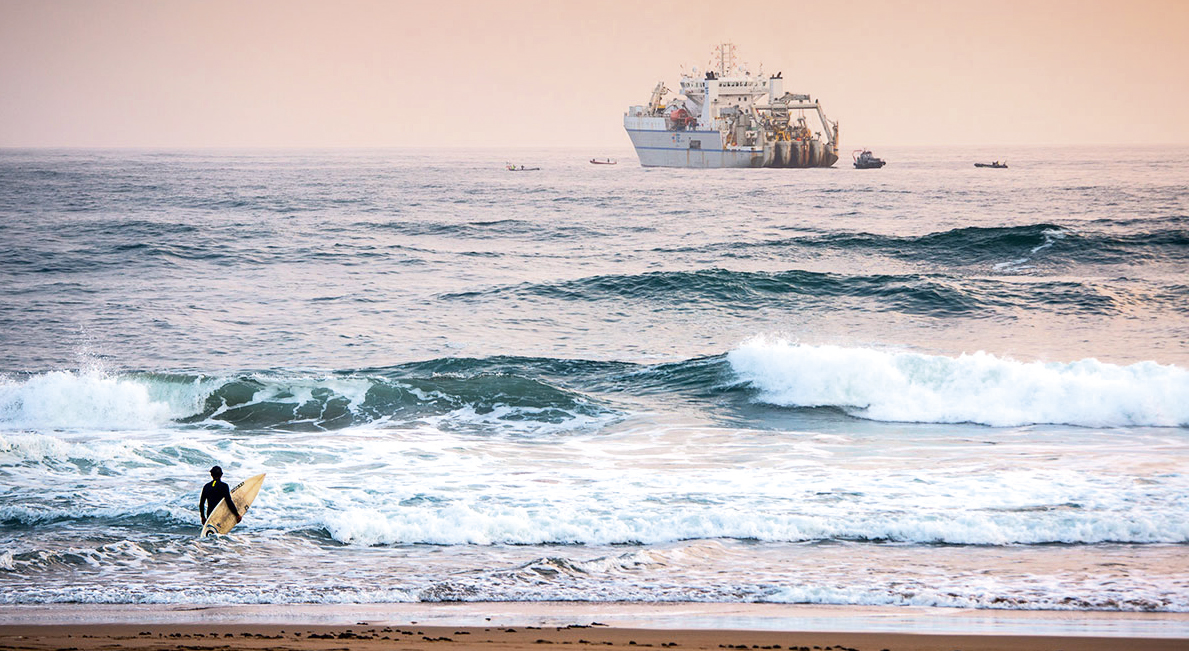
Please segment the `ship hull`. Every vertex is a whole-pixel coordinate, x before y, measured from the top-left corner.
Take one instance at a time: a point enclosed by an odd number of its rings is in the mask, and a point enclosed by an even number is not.
[[[764,150],[752,148],[723,148],[721,134],[717,131],[681,131],[634,129],[627,130],[642,166],[647,167],[720,168],[741,168],[762,167],[764,163]]]
[[[767,167],[790,168],[829,167],[839,160],[835,151],[816,140],[791,142],[787,141],[766,141],[762,147],[724,147],[721,132],[705,130],[676,130],[641,128],[628,124],[624,125],[642,166],[647,167],[707,168],[750,168]]]

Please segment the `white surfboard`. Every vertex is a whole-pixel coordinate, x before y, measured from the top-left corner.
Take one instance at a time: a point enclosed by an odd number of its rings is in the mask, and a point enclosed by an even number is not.
[[[221,500],[208,517],[201,530],[200,537],[204,537],[213,534],[227,534],[238,522],[231,512],[225,500]],[[249,478],[234,487],[231,491],[231,497],[241,517],[245,516],[250,506],[258,493],[266,474],[261,474]]]

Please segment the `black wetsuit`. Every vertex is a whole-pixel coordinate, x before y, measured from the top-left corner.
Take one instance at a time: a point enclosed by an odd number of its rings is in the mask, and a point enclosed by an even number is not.
[[[201,492],[200,505],[200,513],[204,524],[210,515],[215,509],[220,501],[226,501],[231,512],[237,519],[240,519],[240,515],[234,504],[228,484],[219,480],[213,480],[212,482],[205,484]],[[206,504],[210,504],[209,511],[203,510]]]

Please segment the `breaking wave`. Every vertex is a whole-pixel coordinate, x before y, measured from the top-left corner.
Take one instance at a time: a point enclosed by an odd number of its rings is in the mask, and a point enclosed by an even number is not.
[[[758,391],[757,400],[784,407],[837,407],[856,417],[874,420],[931,423],[976,423],[1001,427],[1034,424],[1061,424],[1092,427],[1121,427],[1134,426],[1189,427],[1189,370],[1148,361],[1122,366],[1087,359],[1071,363],[1021,362],[981,352],[953,357],[825,345],[814,346],[756,337],[728,354],[729,364],[743,382]]]
[[[111,375],[96,371],[56,371],[0,381],[0,429],[49,429],[136,430],[178,425],[219,426],[255,430],[315,431],[340,429],[355,425],[431,418],[448,414],[466,414],[471,423],[519,423],[562,426],[607,416],[612,411],[582,393],[554,385],[544,379],[504,372],[512,368],[532,368],[534,364],[503,364],[497,360],[439,360],[390,368],[315,375],[293,375],[254,373],[225,377],[160,373],[132,373]],[[551,366],[565,365],[559,360]]]
[[[249,373],[226,377],[164,373],[129,373],[110,375],[94,371],[57,371],[0,380],[0,430],[138,430],[180,426],[227,427],[245,430],[326,431],[355,426],[431,422],[447,429],[510,427],[541,433],[603,424],[626,413],[616,403],[617,397],[667,394],[697,401],[714,410],[724,394],[784,408],[835,408],[855,417],[880,421],[932,423],[974,423],[999,427],[1054,424],[1094,427],[1189,427],[1189,370],[1148,361],[1121,366],[1089,359],[1067,363],[1018,361],[981,352],[952,357],[868,348],[808,345],[757,336],[724,355],[654,365],[545,358],[444,358],[395,366],[315,374]]]
[[[185,407],[171,404],[164,396],[154,396],[153,387],[133,377],[108,375],[97,371],[53,371],[22,379],[0,379],[0,428],[63,429],[81,427],[96,427],[104,429],[145,429],[167,424],[171,418],[186,415]],[[173,388],[184,389],[180,383]]]
[[[819,515],[763,511],[741,511],[734,507],[709,508],[680,512],[640,508],[604,513],[571,513],[560,504],[547,504],[538,508],[490,507],[479,505],[452,505],[441,508],[407,507],[394,514],[371,509],[346,509],[325,514],[320,526],[338,543],[367,546],[406,544],[464,545],[524,545],[557,544],[605,545],[626,544],[651,545],[681,541],[727,539],[768,542],[856,541],[964,545],[1014,545],[1126,543],[1189,543],[1189,525],[1174,514],[1141,518],[1126,512],[1072,510],[1058,518],[1049,512],[976,510],[959,516],[952,512],[923,512],[908,515],[877,512]]]

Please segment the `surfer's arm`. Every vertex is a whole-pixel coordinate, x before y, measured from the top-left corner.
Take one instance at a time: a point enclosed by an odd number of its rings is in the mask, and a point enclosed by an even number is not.
[[[243,519],[240,513],[239,513],[233,500],[229,489],[224,489],[223,499],[226,503],[230,512],[235,516],[237,523]]]
[[[208,500],[207,492],[204,485],[204,488],[201,493],[199,507],[201,522],[204,523],[206,522],[207,516],[205,507]]]

